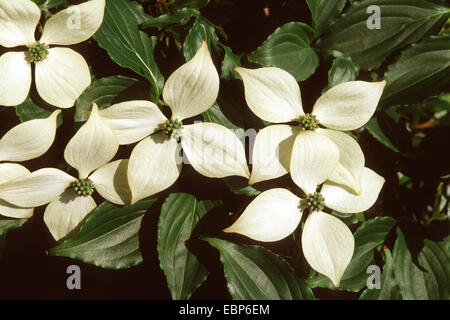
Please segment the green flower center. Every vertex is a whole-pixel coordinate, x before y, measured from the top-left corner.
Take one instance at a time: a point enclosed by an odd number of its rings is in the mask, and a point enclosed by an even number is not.
[[[324,207],[324,198],[320,193],[316,192],[313,194],[308,194],[305,200],[306,204],[306,207],[310,209],[311,212],[318,211],[322,211]]]
[[[314,131],[319,124],[319,122],[316,118],[316,116],[311,114],[307,113],[299,119],[300,125],[303,131],[304,130],[310,130]]]
[[[46,59],[49,53],[48,49],[50,47],[38,41],[30,47],[29,48],[26,53],[27,58],[28,58],[31,63],[35,63],[40,62]]]
[[[88,197],[89,196],[94,192],[94,186],[93,182],[89,179],[79,179],[71,184],[71,186],[74,190],[78,196]]]
[[[168,137],[170,139],[174,138],[175,139],[179,138],[181,136],[182,130],[183,129],[182,122],[177,119],[167,120],[164,127],[164,131],[165,133]]]

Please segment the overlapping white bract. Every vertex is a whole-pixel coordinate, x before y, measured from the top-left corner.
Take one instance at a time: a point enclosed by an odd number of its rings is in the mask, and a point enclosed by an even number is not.
[[[334,165],[337,170],[328,176],[328,180],[345,185],[351,189],[357,194],[361,192],[359,183],[365,162],[362,152],[358,144],[349,137],[344,137],[342,133],[334,130],[351,130],[361,127],[368,121],[375,111],[386,81],[372,83],[361,81],[350,81],[336,86],[328,90],[318,99],[313,108],[312,115],[316,116],[320,123],[330,129],[317,129],[312,133],[323,137],[322,139],[316,138],[314,149],[327,149],[333,142],[339,151],[338,163]],[[279,68],[270,67],[257,69],[235,68],[243,79],[246,100],[251,110],[259,117],[264,120],[276,123],[298,121],[304,114],[299,87],[295,79],[287,72]],[[257,154],[263,152],[267,154],[271,153],[273,157],[286,157],[286,154],[280,155],[279,150],[279,145],[273,143],[273,138],[264,133],[259,133],[256,139],[255,147],[253,151],[254,157],[253,169],[250,181],[253,183],[277,177],[283,172],[287,173],[289,168],[285,166],[286,160],[271,163],[269,167]],[[304,165],[301,175],[304,181],[311,181],[317,178],[307,176],[315,173],[307,169],[318,164],[304,162],[299,163],[293,163],[292,159],[306,159],[297,153],[308,154],[313,151],[309,149],[304,151],[294,146],[294,140],[298,145],[300,138],[295,139],[285,139],[283,143],[283,149],[291,145],[291,153],[290,166]],[[302,189],[310,192],[311,186],[299,180],[297,182]],[[299,130],[297,136],[309,134],[305,131]],[[287,131],[282,126],[278,125],[277,129]],[[273,165],[278,165],[280,169],[274,170]],[[308,161],[314,161],[312,156]]]
[[[25,161],[37,158],[43,155],[50,148],[54,141],[57,127],[57,117],[61,110],[56,110],[49,117],[42,119],[35,119],[17,125],[5,133],[0,140],[0,161],[5,163],[0,163],[0,185],[12,180],[26,175],[30,173],[28,169],[19,164],[10,162]],[[15,218],[28,218],[32,216],[33,212],[33,208],[21,208],[5,200],[0,197],[0,216]]]
[[[21,172],[16,168],[12,178],[0,184],[0,198],[15,206],[22,208],[32,208],[48,204],[44,214],[44,220],[51,233],[56,240],[63,238],[79,224],[96,206],[94,199],[90,196],[78,196],[70,186],[79,179],[90,179],[100,196],[113,203],[121,205],[131,202],[127,178],[125,172],[127,160],[120,160],[108,163],[115,155],[119,146],[118,138],[103,121],[95,103],[88,121],[80,128],[67,145],[64,154],[65,160],[79,172],[78,179],[58,169],[52,168],[43,168],[31,173]]]
[[[385,179],[366,167],[363,153],[357,142],[347,134],[336,130],[352,130],[360,127],[366,123],[374,113],[386,82],[371,83],[360,81],[352,81],[337,85],[326,92],[319,98],[313,108],[312,115],[317,116],[319,123],[331,129],[295,126],[280,124],[269,126],[258,133],[253,152],[253,167],[250,184],[281,176],[289,171],[293,181],[311,198],[321,184],[321,204],[331,209],[345,213],[355,213],[367,210],[374,204],[384,183]],[[346,268],[351,260],[354,248],[354,238],[347,226],[337,218],[322,211],[323,206],[313,207],[307,205],[307,200],[299,198],[287,190],[278,188],[265,191],[255,198],[236,221],[224,231],[238,233],[259,241],[277,241],[289,236],[297,227],[306,208],[309,214],[303,227],[301,240],[304,256],[312,268],[330,278],[334,285],[338,286]],[[252,111],[263,120],[278,123],[282,122],[301,121],[305,115],[302,107],[299,88],[294,78],[287,72],[277,68],[261,68],[255,70],[236,68],[244,83],[246,101]]]
[[[305,210],[304,200],[285,189],[279,188],[264,191],[253,200],[238,219],[224,231],[238,233],[259,241],[269,242],[283,239],[290,235],[297,227]],[[351,232],[345,224],[335,217],[321,211],[314,211],[309,214],[304,225],[302,236],[302,245],[305,258],[314,269],[330,278],[334,285],[338,287],[341,278],[352,256],[354,247],[354,240]],[[383,178],[368,168],[364,168],[363,178],[361,182],[362,192],[359,196],[353,194],[344,187],[327,182],[322,185],[321,193],[325,199],[324,206],[346,213],[357,213],[369,209],[375,202],[384,182]]]
[[[367,210],[374,204],[385,180],[366,166],[363,153],[357,142],[343,131],[356,129],[364,125],[374,113],[385,85],[384,81],[375,83],[352,81],[340,84],[328,90],[315,103],[312,113],[325,128],[304,128],[280,123],[300,121],[305,117],[298,84],[290,74],[280,68],[236,69],[243,79],[247,104],[260,119],[278,124],[264,128],[257,135],[253,152],[253,168],[250,176],[242,142],[231,131],[220,125],[212,123],[195,123],[181,127],[181,121],[201,114],[215,103],[219,89],[219,77],[205,40],[192,59],[181,66],[168,79],[161,95],[173,113],[169,121],[154,103],[138,100],[120,103],[100,111],[95,104],[88,120],[68,143],[63,154],[66,162],[78,171],[78,179],[58,169],[46,168],[31,172],[17,163],[0,163],[0,215],[15,218],[29,218],[35,207],[47,204],[43,219],[56,241],[69,234],[97,205],[90,195],[79,196],[72,188],[72,183],[89,179],[104,198],[118,205],[133,203],[168,188],[177,180],[181,170],[181,148],[193,168],[205,177],[220,178],[235,175],[249,178],[250,184],[279,177],[290,171],[292,179],[309,197],[320,187],[323,204],[330,209],[345,213],[355,213]],[[353,234],[342,221],[320,209],[309,207],[301,238],[304,256],[313,269],[329,277],[337,287],[355,250]],[[287,189],[277,188],[264,191],[251,202],[236,222],[223,231],[239,233],[259,241],[278,241],[290,235],[298,226],[307,207],[306,202]],[[46,58],[36,63],[36,88],[43,99],[50,104],[63,108],[71,107],[91,81],[88,67],[83,57],[69,48],[49,48]],[[102,23],[106,0],[92,0],[55,14],[46,22],[40,42],[46,45],[72,45],[86,40],[94,34]],[[57,110],[46,119],[28,121],[13,128],[0,139],[0,161],[23,161],[35,158],[46,152],[55,139]],[[36,44],[34,33],[41,11],[31,0],[0,1],[0,45],[7,47],[23,45],[30,47]],[[31,85],[31,62],[24,52],[6,52],[0,59],[0,105],[11,106],[18,105],[26,99]],[[136,143],[129,159],[111,161],[117,153],[120,144]],[[74,11],[80,16],[79,25],[72,28],[67,23]],[[168,124],[176,126],[177,136],[168,133]]]
[[[54,47],[48,49],[48,55],[44,60],[35,63],[36,87],[39,94],[49,104],[62,108],[71,108],[80,95],[91,83],[91,78],[89,68],[83,57],[69,48]],[[78,5],[69,7],[55,14],[45,23],[43,33],[39,42],[48,46],[55,45],[73,45],[84,41],[91,37],[102,24],[105,7],[105,0],[91,0]],[[41,15],[39,7],[32,0],[0,0],[0,46],[9,47],[23,46],[32,47],[36,42],[34,34]],[[31,63],[24,52],[7,52],[0,57],[0,106],[13,106],[21,104],[26,98],[29,92],[32,80]]]
[[[168,136],[162,131],[169,120],[163,115],[155,104],[147,101],[130,101],[110,106],[100,111],[101,115],[105,122],[119,138],[121,144],[126,144],[138,142],[131,154],[128,167],[128,181],[130,186],[133,203],[167,188],[177,180],[181,170],[182,159],[180,153],[182,149],[185,156],[196,171],[208,177],[219,178],[234,175],[242,176],[246,178],[250,176],[245,155],[245,151],[242,143],[232,131],[220,125],[212,123],[196,123],[184,126],[180,133],[180,143]],[[211,58],[208,47],[205,40],[199,48],[193,58],[174,71],[167,80],[163,90],[163,98],[170,108],[172,112],[171,120],[181,121],[198,115],[210,108],[214,103],[218,95],[219,87],[219,76]]]

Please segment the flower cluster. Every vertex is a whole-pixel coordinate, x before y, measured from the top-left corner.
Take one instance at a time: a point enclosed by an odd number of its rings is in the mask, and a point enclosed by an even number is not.
[[[300,89],[295,79],[287,72],[278,68],[261,68],[255,70],[236,68],[244,83],[246,101],[251,110],[261,119],[274,123],[290,122],[295,125],[281,124],[271,125],[260,131],[257,135],[253,151],[253,167],[249,183],[254,183],[279,177],[289,172],[293,181],[306,195],[306,199],[301,199],[287,189],[279,188],[265,191],[256,197],[232,226],[224,231],[238,233],[260,241],[277,241],[289,236],[298,226],[304,213],[308,213],[302,232],[302,245],[304,256],[312,268],[330,278],[335,286],[339,286],[340,280],[353,255],[354,245],[354,238],[348,227],[336,217],[322,211],[324,207],[343,213],[355,213],[362,212],[370,208],[376,200],[384,182],[383,178],[365,166],[364,155],[359,145],[353,138],[342,131],[354,130],[362,126],[368,121],[375,111],[386,81],[374,83],[359,81],[352,81],[339,84],[325,92],[314,105],[311,114],[305,114],[302,107]]]
[[[57,168],[44,168],[31,172],[15,162],[33,159],[45,153],[53,143],[57,127],[58,109],[45,119],[32,120],[19,125],[7,132],[0,141],[0,215],[15,218],[31,217],[34,208],[45,205],[44,221],[56,241],[66,237],[97,205],[92,196],[95,191],[105,199],[117,205],[132,204],[169,187],[177,180],[182,169],[183,155],[199,174],[213,178],[242,176],[251,184],[279,177],[287,173],[306,196],[301,198],[285,188],[271,189],[263,192],[253,200],[238,219],[224,231],[238,233],[259,241],[277,241],[290,235],[298,226],[304,213],[308,215],[304,224],[301,241],[304,254],[311,267],[329,277],[336,287],[353,255],[354,238],[347,226],[333,215],[324,212],[325,207],[345,214],[365,211],[374,204],[385,180],[365,166],[364,155],[357,142],[345,132],[362,127],[374,113],[384,87],[385,81],[374,83],[355,81],[340,84],[325,92],[317,101],[310,114],[303,111],[298,82],[287,72],[278,68],[236,69],[242,78],[248,107],[261,119],[273,123],[258,133],[253,150],[253,166],[250,174],[243,144],[232,131],[216,123],[190,123],[186,121],[208,110],[217,100],[220,81],[206,42],[204,40],[194,56],[170,75],[162,91],[163,102],[171,109],[171,117],[167,118],[156,104],[150,101],[134,100],[115,104],[101,110],[94,103],[88,120],[69,141],[64,151],[64,160],[79,173],[76,178]],[[52,46],[77,44],[90,38],[102,24],[106,0],[91,0],[77,6],[81,21],[79,28],[69,28],[66,22],[70,13],[67,8],[46,20],[40,40],[35,40],[35,30],[41,16],[39,7],[30,0],[0,0],[0,45],[7,48],[26,46],[26,52],[12,51],[0,56],[0,105],[15,106],[25,101],[31,86],[31,65],[35,68],[36,89],[44,101],[59,108],[70,108],[91,82],[89,69],[84,59],[72,49]],[[128,159],[113,160],[120,146],[136,143]]]

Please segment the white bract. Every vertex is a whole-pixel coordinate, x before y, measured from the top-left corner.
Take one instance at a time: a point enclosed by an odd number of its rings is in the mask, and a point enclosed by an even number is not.
[[[311,114],[304,114],[299,86],[294,77],[280,68],[268,67],[253,70],[242,68],[235,68],[243,80],[247,104],[254,113],[263,120],[275,123],[298,122],[296,126],[281,124],[269,126],[260,131],[256,138],[253,151],[253,166],[250,184],[282,176],[290,170],[293,180],[307,193],[313,193],[317,185],[327,180],[348,186],[356,195],[361,193],[361,176],[366,162],[361,149],[355,140],[340,130],[353,130],[362,126],[368,121],[375,111],[386,81],[372,83],[361,81],[352,81],[339,84],[325,92],[316,102]],[[326,153],[327,157],[322,157],[319,153]],[[327,128],[318,128],[319,123]],[[291,170],[294,165],[299,170]],[[318,163],[319,158],[324,161]]]
[[[71,108],[80,95],[91,83],[90,71],[84,58],[76,52],[69,48],[58,47],[50,48],[51,45],[73,45],[84,41],[91,37],[102,24],[105,6],[105,0],[93,0],[62,10],[48,19],[45,24],[42,35],[38,42],[35,38],[35,31],[41,16],[41,12],[38,6],[31,0],[0,0],[0,45],[9,48],[20,46],[27,46],[27,51],[11,51],[0,56],[0,105],[7,106],[14,106],[22,103],[28,95],[32,81],[31,63],[35,63],[35,73],[36,89],[43,100],[52,105],[62,108]]]
[[[57,117],[61,110],[56,110],[50,116],[44,119],[37,119],[28,121],[15,126],[7,132],[0,140],[0,162],[5,162],[0,164],[0,185],[16,178],[27,175],[31,172],[22,165],[10,162],[31,160],[41,156],[50,148],[54,141],[57,127]],[[0,216],[12,218],[28,218],[32,216],[33,212],[33,208],[21,208],[6,201],[0,197]]]
[[[130,197],[126,171],[128,160],[119,160],[108,163],[115,155],[119,147],[119,143],[116,136],[100,117],[97,106],[94,104],[91,114],[87,122],[79,129],[66,146],[64,156],[67,163],[78,171],[78,179],[58,169],[52,168],[43,168],[28,174],[21,174],[0,184],[0,198],[21,208],[33,208],[49,203],[44,214],[44,220],[51,233],[56,240],[63,238],[79,224],[97,205],[91,195],[95,188],[103,198],[113,203],[122,205],[130,202]]]
[[[303,227],[301,240],[304,256],[312,268],[328,277],[337,288],[346,268],[350,262],[354,251],[354,238],[348,227],[337,218],[322,211],[324,206],[343,213],[355,213],[367,210],[374,204],[385,180],[373,171],[365,167],[362,172],[361,185],[362,191],[360,195],[355,195],[344,187],[330,182],[324,183],[319,193],[307,194],[306,199],[301,199],[288,190],[281,188],[267,190],[258,195],[247,207],[240,217],[229,227],[223,231],[227,232],[238,233],[258,241],[269,242],[280,240],[290,235],[298,226],[304,211],[308,210],[309,214]]]
[[[114,132],[119,140],[120,144],[128,144],[140,141],[133,150],[130,157],[128,171],[128,179],[132,195],[132,203],[166,189],[176,181],[181,171],[181,161],[180,152],[182,148],[186,157],[195,170],[208,177],[220,178],[233,175],[243,176],[247,179],[250,175],[246,160],[243,144],[232,131],[220,125],[213,123],[196,123],[189,125],[183,125],[182,121],[200,114],[210,108],[217,99],[219,88],[219,76],[211,58],[207,45],[204,40],[193,58],[174,71],[168,79],[163,89],[163,98],[173,112],[169,121],[154,103],[146,101],[131,101],[117,104],[99,111],[105,122]],[[177,142],[178,137],[182,143]]]

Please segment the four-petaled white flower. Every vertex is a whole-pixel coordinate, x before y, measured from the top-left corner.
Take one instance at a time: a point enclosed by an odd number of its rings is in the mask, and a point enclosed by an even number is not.
[[[35,63],[35,75],[36,89],[43,100],[52,105],[63,108],[71,108],[78,97],[92,82],[88,65],[81,55],[69,48],[57,47],[49,48],[50,45],[73,45],[84,41],[91,37],[98,29],[102,23],[105,9],[105,0],[92,0],[63,10],[54,15],[46,21],[40,41],[35,40],[35,30],[41,16],[41,12],[38,6],[31,0],[0,0],[0,46],[9,47],[25,46],[29,49],[24,52],[13,51],[3,54],[0,58],[0,105],[7,106],[14,106],[22,103],[28,95],[32,81],[31,63]]]
[[[305,199],[301,199],[288,190],[281,188],[270,189],[261,193],[250,203],[242,214],[231,226],[223,231],[227,232],[238,233],[258,241],[269,242],[280,240],[290,235],[298,227],[304,211],[308,210],[309,214],[303,227],[301,241],[304,256],[312,268],[328,277],[337,288],[345,270],[351,260],[354,249],[354,239],[352,233],[344,223],[332,215],[322,211],[324,206],[342,213],[357,213],[369,209],[375,202],[384,183],[384,179],[373,171],[364,167],[361,178],[361,187],[362,191],[360,195],[356,195],[340,185],[331,182],[327,182],[322,185],[320,193],[316,192],[307,195]],[[300,168],[292,168],[292,170],[300,170]]]
[[[79,224],[89,212],[95,208],[96,204],[91,195],[94,189],[104,198],[113,203],[122,205],[130,202],[130,197],[126,174],[128,160],[118,160],[109,162],[115,155],[119,147],[118,139],[109,127],[104,123],[99,114],[97,106],[94,104],[91,114],[87,122],[79,129],[66,146],[64,153],[64,157],[67,163],[78,171],[78,179],[58,169],[52,168],[43,168],[28,174],[24,174],[0,184],[0,198],[14,205],[24,208],[33,208],[49,203],[44,213],[44,220],[51,233],[56,240],[63,238]]]
[[[303,112],[300,90],[297,81],[286,71],[273,67],[256,69],[235,68],[243,79],[246,100],[249,107],[259,118],[274,123],[298,122],[298,125],[277,124],[266,127],[257,134],[253,151],[253,167],[249,184],[279,177],[290,171],[292,178],[299,187],[308,194],[314,193],[317,186],[327,180],[347,186],[357,195],[362,192],[361,179],[365,162],[363,153],[357,142],[347,134],[338,130],[353,130],[362,126],[368,121],[375,111],[386,81],[372,83],[361,81],[352,81],[339,84],[325,92],[316,102],[310,115]],[[319,124],[330,129],[319,128]]]
[[[216,100],[219,89],[219,76],[211,58],[207,45],[204,40],[193,58],[174,71],[168,79],[163,89],[163,98],[173,112],[169,121],[154,103],[146,101],[132,101],[116,104],[100,111],[101,115],[105,122],[115,133],[121,144],[128,144],[140,141],[133,150],[129,160],[128,177],[133,203],[167,188],[177,180],[181,170],[180,147],[176,138],[181,140],[181,146],[186,157],[195,170],[204,176],[218,178],[234,175],[242,176],[246,178],[250,176],[246,160],[245,151],[242,143],[232,131],[220,125],[213,123],[196,123],[188,125],[183,125],[182,121],[200,114],[210,108]]]
[[[0,163],[0,180],[0,184],[6,183],[11,180],[31,173],[27,168],[15,162],[25,161],[37,158],[44,154],[50,148],[54,141],[57,127],[57,116],[61,110],[56,110],[49,117],[42,119],[34,119],[17,125],[8,131],[0,140]],[[12,218],[30,218],[33,214],[33,208],[21,208],[6,201],[0,197],[0,216]]]

